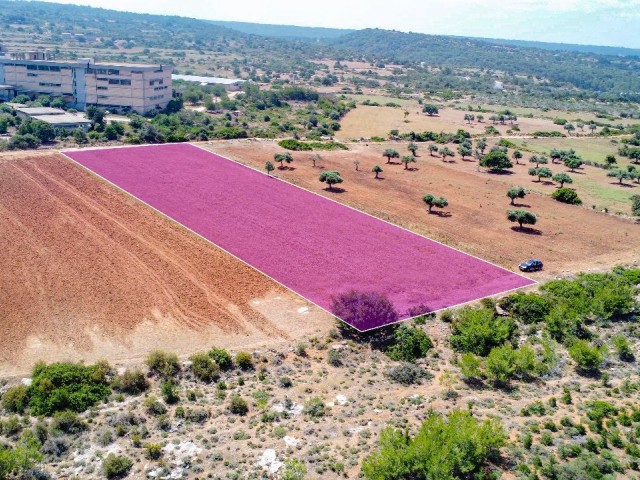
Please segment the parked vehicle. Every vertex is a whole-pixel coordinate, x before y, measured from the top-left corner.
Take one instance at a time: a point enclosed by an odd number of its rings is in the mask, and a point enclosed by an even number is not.
[[[535,259],[529,259],[519,265],[519,269],[524,272],[530,272],[539,271],[543,269],[543,263],[541,260]]]

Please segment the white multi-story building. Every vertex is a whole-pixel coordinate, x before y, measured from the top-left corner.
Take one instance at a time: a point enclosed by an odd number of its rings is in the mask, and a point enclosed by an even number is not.
[[[91,105],[115,111],[133,111],[144,114],[152,110],[165,108],[172,97],[172,68],[164,65],[104,63],[96,63],[93,59],[87,58],[75,60],[56,60],[51,53],[39,51],[0,54],[0,84],[4,87],[13,87],[12,93],[43,94],[63,98],[70,106],[82,110]]]

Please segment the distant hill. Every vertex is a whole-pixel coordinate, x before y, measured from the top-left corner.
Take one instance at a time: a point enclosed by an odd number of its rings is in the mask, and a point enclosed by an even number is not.
[[[287,25],[283,25],[263,24],[244,22],[210,20],[209,23],[245,33],[250,34],[271,37],[299,39],[333,39],[353,32],[357,30],[316,27],[306,27]]]
[[[571,44],[518,40],[485,38],[463,37],[475,40],[485,41],[492,44],[506,45],[537,48],[547,50],[573,52],[592,53],[601,55],[622,56],[640,56],[640,49],[636,49],[621,47]]]

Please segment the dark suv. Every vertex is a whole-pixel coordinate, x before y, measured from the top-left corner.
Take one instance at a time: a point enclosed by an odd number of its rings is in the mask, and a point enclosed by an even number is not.
[[[543,266],[543,262],[537,259],[529,259],[519,265],[519,269],[524,272],[532,272],[542,270]]]

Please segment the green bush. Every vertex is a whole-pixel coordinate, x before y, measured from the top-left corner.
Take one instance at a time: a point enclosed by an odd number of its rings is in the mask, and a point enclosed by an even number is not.
[[[423,379],[429,376],[427,372],[422,368],[411,363],[402,363],[402,364],[392,367],[386,372],[386,376],[392,381],[404,385],[413,385],[422,383]]]
[[[563,203],[575,205],[581,205],[582,201],[574,190],[566,187],[563,187],[558,189],[552,193],[552,198]]]
[[[58,432],[73,435],[83,432],[88,428],[86,423],[73,411],[64,411],[55,413],[51,426],[51,430],[54,432]]]
[[[18,385],[7,390],[2,396],[2,407],[9,412],[16,413],[23,413],[27,407],[29,402],[29,397],[27,388],[22,385]]]
[[[236,394],[231,396],[229,406],[229,410],[232,414],[239,415],[243,416],[247,414],[248,410],[248,404],[243,398]]]
[[[283,466],[281,476],[281,480],[305,480],[307,477],[307,470],[304,464],[299,460],[295,459],[291,459],[286,461]]]
[[[472,353],[468,352],[461,355],[460,364],[461,373],[465,380],[476,380],[481,378],[483,374],[482,371],[482,363],[481,359]]]
[[[395,330],[393,338],[393,342],[387,349],[386,353],[391,359],[401,361],[412,362],[417,359],[425,357],[429,349],[433,348],[433,343],[423,330],[405,325],[402,325]]]
[[[227,350],[213,346],[208,353],[208,354],[217,365],[224,371],[231,369],[233,367],[233,363],[231,355]]]
[[[107,479],[116,479],[126,477],[133,466],[133,462],[129,458],[122,456],[118,456],[112,453],[110,453],[103,462],[103,472]]]
[[[151,460],[159,460],[162,456],[162,448],[160,444],[154,443],[147,443],[144,448],[145,448],[145,457]]]
[[[72,363],[55,363],[48,365],[41,363],[35,366],[32,375],[32,384],[28,389],[31,411],[35,415],[50,415],[60,411],[71,410],[77,412],[82,412],[101,401],[106,400],[110,393],[110,389],[107,383],[104,369],[99,365],[86,366]]]
[[[245,351],[241,351],[236,354],[235,362],[241,370],[250,370],[254,368],[253,360],[251,354]]]
[[[322,417],[326,414],[326,409],[325,405],[323,401],[320,397],[315,397],[305,402],[304,408],[303,412],[311,417],[311,418],[316,419]]]
[[[465,307],[457,313],[452,324],[452,334],[450,338],[451,345],[456,351],[469,352],[482,356],[488,355],[492,348],[499,346],[511,340],[515,332],[515,325],[512,319],[495,316],[495,313],[485,308],[477,308]]]
[[[620,360],[629,362],[634,360],[634,354],[628,339],[622,335],[617,335],[612,338],[612,342],[616,352]]]
[[[590,345],[586,340],[576,340],[569,348],[569,353],[571,357],[576,363],[580,369],[589,372],[594,372],[600,369],[605,359],[604,350],[605,349]]]
[[[164,400],[169,405],[177,403],[179,400],[179,395],[177,391],[177,385],[170,379],[163,382],[161,386],[161,393]]]
[[[546,315],[548,315],[551,309],[551,303],[547,298],[535,293],[522,293],[518,292],[500,300],[500,307],[507,311],[514,319],[526,324],[530,324],[543,321]]]
[[[487,478],[482,476],[489,462],[498,460],[500,448],[505,445],[507,437],[501,425],[495,420],[478,421],[469,412],[457,410],[445,417],[435,412],[429,412],[416,437],[409,437],[406,431],[387,428],[380,435],[379,450],[369,455],[363,462],[362,471],[364,477],[370,480],[422,479],[452,480],[466,478]]]
[[[38,462],[42,460],[42,456],[39,451],[37,442],[33,441],[22,441],[13,447],[8,447],[0,443],[0,480],[19,478],[24,478],[20,475],[32,468]]]
[[[138,395],[144,392],[149,388],[149,384],[143,372],[139,370],[127,370],[122,374],[117,376],[112,382],[112,386],[114,390],[132,395]]]
[[[145,362],[151,372],[154,374],[164,378],[171,378],[178,374],[180,370],[179,360],[176,354],[165,352],[161,350],[154,350],[148,354]]]
[[[201,381],[208,383],[216,381],[220,375],[220,368],[207,353],[198,353],[193,355],[189,358],[192,363],[191,365],[191,369],[195,377]]]

